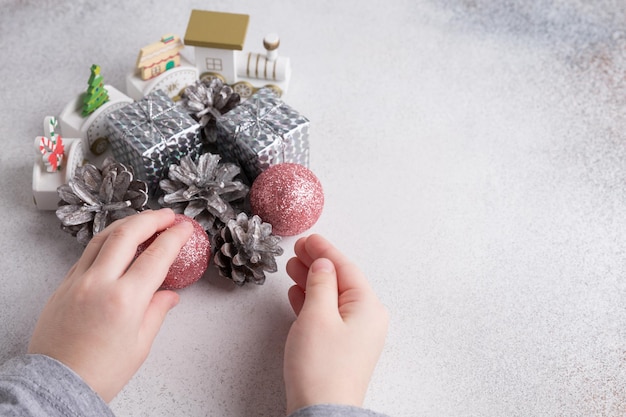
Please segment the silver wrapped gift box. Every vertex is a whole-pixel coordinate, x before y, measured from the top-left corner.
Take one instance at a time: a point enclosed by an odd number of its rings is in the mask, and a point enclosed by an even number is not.
[[[227,160],[231,160],[238,163],[251,182],[264,170],[273,165],[286,162],[297,163],[308,167],[309,161],[309,120],[301,114],[283,102],[272,90],[265,88],[258,91],[243,103],[217,118],[217,129],[218,133],[217,144],[219,153]]]
[[[177,164],[182,156],[188,155],[195,160],[200,154],[202,146],[200,125],[170,99],[164,91],[156,90],[142,99],[117,110],[108,115],[108,124],[112,151],[116,160],[133,167],[138,178],[147,182],[151,196],[155,194],[158,189],[158,182],[167,175],[170,164]]]

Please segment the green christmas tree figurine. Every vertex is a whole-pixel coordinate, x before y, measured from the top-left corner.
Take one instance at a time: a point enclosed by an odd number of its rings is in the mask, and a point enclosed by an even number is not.
[[[100,67],[95,64],[91,66],[91,74],[88,83],[88,88],[83,100],[82,116],[85,117],[92,113],[109,99],[108,92],[103,85],[103,78],[100,74]]]

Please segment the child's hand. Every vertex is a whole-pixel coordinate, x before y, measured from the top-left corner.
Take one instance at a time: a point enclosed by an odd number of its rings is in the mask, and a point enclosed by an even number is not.
[[[29,352],[47,355],[60,361],[72,369],[107,402],[113,399],[139,368],[146,358],[156,335],[168,311],[178,303],[178,295],[171,291],[157,291],[179,251],[192,234],[192,225],[188,222],[183,222],[165,231],[133,262],[137,247],[156,232],[164,230],[173,224],[174,214],[170,209],[148,211],[117,221],[94,237],[46,305],[37,324],[29,346]]]
[[[292,326],[286,342],[284,369],[288,414],[304,406],[326,403],[361,406],[372,374],[383,347],[388,323],[388,312],[375,295],[362,272],[331,244],[318,234],[297,241],[295,245],[295,258],[290,259],[287,265],[287,271],[296,284],[289,291],[290,302],[298,317]]]

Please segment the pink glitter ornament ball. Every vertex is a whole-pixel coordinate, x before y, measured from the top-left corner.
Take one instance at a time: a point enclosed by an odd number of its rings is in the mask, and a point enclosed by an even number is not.
[[[194,225],[194,230],[190,238],[181,249],[177,257],[174,262],[170,267],[165,279],[160,288],[163,289],[180,289],[188,286],[196,282],[204,273],[207,268],[211,254],[210,242],[205,231],[199,223],[193,219],[182,214],[175,214],[174,225],[186,221],[190,222]],[[160,233],[158,232],[138,247],[136,256],[139,256],[143,251],[147,249]]]
[[[249,196],[252,212],[260,217],[263,221],[271,224],[273,233],[282,236],[290,236],[299,234],[307,230],[314,225],[321,215],[324,203],[324,195],[320,181],[313,172],[302,165],[291,163],[282,163],[270,167],[259,175],[252,185]]]

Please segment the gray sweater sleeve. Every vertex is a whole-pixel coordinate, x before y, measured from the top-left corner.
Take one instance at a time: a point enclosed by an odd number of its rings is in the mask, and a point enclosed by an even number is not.
[[[104,401],[73,371],[61,363],[49,357],[42,355],[22,355],[9,360],[0,367],[0,416],[5,417],[45,416],[50,417],[74,417],[91,416],[114,417],[113,413]],[[350,406],[322,404],[306,407],[296,411],[288,417],[386,417],[388,416],[364,409]]]
[[[387,417],[386,415],[378,413],[372,411],[357,407],[342,405],[322,404],[302,408],[289,415],[288,417]]]
[[[24,355],[10,359],[0,367],[0,416],[35,416],[64,417],[99,416],[110,417],[115,416],[105,402],[73,371],[61,363],[49,357],[42,355]]]

